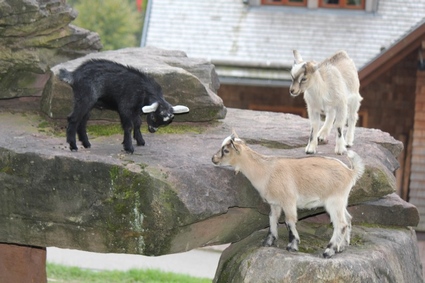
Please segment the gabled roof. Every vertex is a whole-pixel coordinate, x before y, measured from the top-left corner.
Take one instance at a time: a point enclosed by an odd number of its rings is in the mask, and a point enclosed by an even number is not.
[[[364,66],[359,70],[359,78],[362,82],[362,86],[366,86],[368,84],[380,75],[399,62],[403,59],[409,54],[416,49],[425,49],[425,19],[422,22],[411,30],[408,31],[403,37]]]
[[[245,5],[242,0],[150,0],[150,9],[147,16],[148,22],[145,28],[143,45],[150,45],[166,49],[175,49],[185,51],[189,57],[209,58],[216,66],[219,77],[263,79],[289,80],[288,71],[293,61],[292,49],[298,49],[305,60],[313,60],[320,61],[337,51],[343,49],[351,56],[360,70],[384,50],[393,44],[425,19],[425,1],[413,0],[379,0],[377,12],[327,9],[311,9],[304,7],[257,6]]]

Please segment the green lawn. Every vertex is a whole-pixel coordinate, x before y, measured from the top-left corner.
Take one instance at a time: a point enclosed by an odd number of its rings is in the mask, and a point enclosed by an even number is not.
[[[70,267],[49,263],[47,263],[47,271],[48,283],[62,282],[63,283],[132,283],[138,283],[140,282],[147,283],[209,283],[213,280],[204,278],[197,278],[168,272],[164,272],[156,270],[135,270],[137,269],[126,271],[97,271],[87,270],[76,267]]]

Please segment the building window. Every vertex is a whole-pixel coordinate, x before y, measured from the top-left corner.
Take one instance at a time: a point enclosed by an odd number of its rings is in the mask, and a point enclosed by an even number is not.
[[[261,3],[264,5],[277,5],[294,6],[307,6],[307,0],[261,0]]]
[[[365,9],[365,0],[319,0],[319,7],[325,8],[354,9]]]

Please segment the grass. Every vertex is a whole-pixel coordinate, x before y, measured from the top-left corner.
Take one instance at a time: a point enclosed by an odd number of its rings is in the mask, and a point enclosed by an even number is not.
[[[204,131],[205,127],[201,125],[192,123],[174,123],[164,127],[159,127],[157,134],[175,134],[194,133],[199,134]],[[87,125],[87,131],[90,135],[95,136],[109,136],[117,134],[122,134],[123,132],[120,123],[113,123],[103,124],[97,123],[99,124],[91,124]],[[146,124],[140,128],[142,133],[148,133]]]
[[[197,278],[185,275],[177,274],[169,272],[164,272],[157,270],[141,270],[135,269],[127,271],[99,271],[87,270],[76,267],[69,267],[51,263],[47,263],[47,271],[48,283],[60,282],[61,283],[140,283],[205,283],[209,283],[213,280],[205,278]]]
[[[159,128],[157,134],[183,134],[188,133],[201,134],[210,126],[214,126],[216,122],[207,122],[209,123],[201,122],[197,123],[191,122],[178,122]],[[123,135],[123,131],[119,122],[108,122],[96,120],[92,121],[90,119],[87,128],[87,133],[93,137],[109,136],[119,134]],[[46,134],[60,137],[64,137],[66,134],[66,121],[62,120],[58,121],[47,119],[41,115],[34,118],[35,122],[34,126],[38,129],[38,131]],[[144,120],[140,131],[145,134],[148,133],[147,124]]]

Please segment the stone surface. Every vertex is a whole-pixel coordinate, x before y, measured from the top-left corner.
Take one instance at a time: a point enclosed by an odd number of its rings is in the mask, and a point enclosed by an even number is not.
[[[223,105],[223,101],[217,94],[220,83],[213,64],[206,60],[189,58],[181,51],[165,50],[152,47],[143,48],[128,48],[89,54],[80,58],[60,64],[52,68],[52,76],[45,89],[42,101],[42,109],[49,117],[63,119],[71,113],[73,105],[73,94],[70,86],[56,77],[61,67],[71,71],[87,60],[95,58],[106,59],[134,67],[152,76],[161,85],[165,99],[173,105],[187,105],[190,109],[190,113],[182,115],[176,115],[175,121],[188,121],[192,122],[207,121],[224,118],[226,114],[226,109]],[[117,113],[112,111],[92,109],[91,119],[119,120]]]
[[[375,201],[371,201],[359,204],[360,205],[353,206],[348,209],[353,218],[353,224],[371,223],[375,224],[393,226],[407,226],[416,227],[419,222],[419,216],[418,209],[413,205],[401,199],[397,194],[393,193]]]
[[[49,68],[61,62],[67,61],[101,49],[100,39],[98,34],[69,24],[78,14],[64,0],[46,0],[42,1],[14,0],[0,1],[0,100],[19,97],[37,97],[41,96],[45,84],[50,77]]]
[[[53,246],[100,252],[112,252],[157,255],[179,252],[203,246],[239,241],[255,231],[268,226],[268,205],[264,204],[247,179],[241,174],[235,175],[232,169],[212,166],[211,157],[219,149],[223,139],[230,134],[232,127],[254,149],[264,154],[292,156],[305,156],[304,151],[309,131],[308,120],[288,114],[229,109],[225,119],[211,123],[197,124],[201,131],[190,131],[191,123],[174,123],[166,127],[187,126],[187,132],[170,134],[159,132],[155,134],[145,134],[146,146],[136,148],[134,155],[122,154],[122,134],[105,137],[91,138],[92,148],[70,153],[62,129],[61,136],[53,135],[42,126],[46,122],[38,115],[4,112],[0,114],[0,242],[4,242],[40,246]],[[366,172],[353,190],[349,202],[353,204],[378,199],[395,191],[394,171],[398,164],[395,156],[401,151],[403,145],[382,131],[359,128],[353,149],[359,153],[366,165]],[[334,144],[319,146],[319,154],[335,157],[347,163],[346,156],[336,156],[333,152]],[[320,210],[300,211],[300,217],[317,214]]]
[[[46,267],[46,249],[44,248],[31,247],[0,243],[0,282],[9,283],[18,283],[35,282],[40,283],[47,282]]]
[[[421,261],[419,256],[415,232],[408,228],[392,229],[381,227],[369,227],[353,225],[351,245],[343,252],[335,255],[330,259],[324,259],[321,255],[331,236],[332,230],[328,225],[300,222],[297,226],[301,238],[300,252],[288,252],[285,248],[288,241],[286,228],[279,228],[279,234],[278,247],[261,247],[262,240],[266,237],[267,231],[256,232],[243,240],[228,247],[222,254],[214,281],[221,283],[277,282],[281,283],[328,282],[346,282],[361,283],[365,282],[412,283],[419,283],[423,282]]]
[[[419,213],[416,207],[400,198],[396,193],[392,193],[377,200],[364,202],[357,205],[353,205],[348,207],[349,212],[353,218],[352,221],[353,224],[371,224],[406,227],[407,226],[416,227],[419,222]],[[305,221],[317,223],[329,223],[330,219],[328,213],[322,213],[312,217],[307,218]]]

